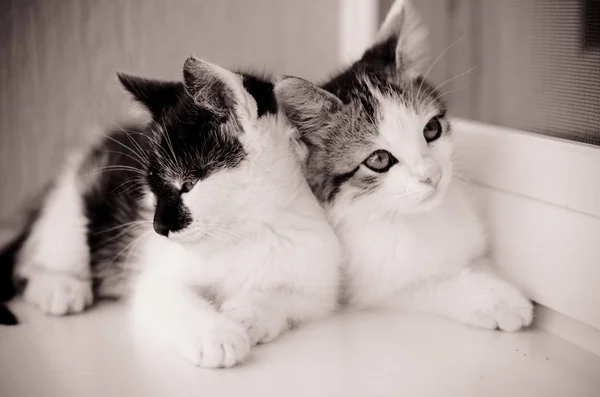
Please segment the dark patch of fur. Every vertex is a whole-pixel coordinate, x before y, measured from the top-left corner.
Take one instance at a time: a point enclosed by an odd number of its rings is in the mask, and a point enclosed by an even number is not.
[[[378,175],[366,175],[353,179],[352,184],[360,190],[354,197],[355,199],[363,196],[367,195],[372,192],[380,186],[380,179]]]
[[[384,67],[379,63],[366,60],[364,58],[355,63],[348,69],[340,73],[322,85],[324,89],[339,97],[346,104],[353,102],[360,102],[366,114],[373,118],[376,114],[377,101],[373,96],[366,83],[368,81],[370,86],[387,96],[398,98],[409,106],[417,107],[420,103],[431,100],[444,116],[446,112],[446,103],[440,99],[440,95],[429,82],[420,77],[413,80],[403,80],[395,75],[393,66]]]
[[[354,101],[360,102],[362,108],[368,117],[372,118],[376,116],[377,102],[365,82],[360,77],[366,74],[368,70],[365,66],[359,63],[355,63],[352,67],[334,77],[321,87],[340,98],[344,104],[349,104]]]
[[[387,74],[390,73],[390,69],[395,68],[396,58],[396,49],[398,42],[398,35],[393,35],[386,40],[373,46],[364,53],[359,63],[369,65],[372,69],[380,70]]]
[[[326,195],[327,201],[331,202],[339,192],[341,185],[351,179],[356,173],[360,169],[357,167],[349,172],[342,174],[334,175],[331,179],[331,183],[327,187],[329,191]]]
[[[0,325],[17,325],[18,321],[16,317],[4,304],[0,304]]]
[[[153,115],[155,117],[160,117],[163,109],[167,108],[176,104],[184,91],[183,83],[179,82],[172,82],[153,80],[143,78],[122,73],[117,74],[119,80],[126,90],[130,92],[138,101],[143,103]]]
[[[265,80],[249,74],[243,74],[243,86],[253,97],[257,103],[258,113],[258,118],[266,114],[277,114],[278,108],[276,99],[274,93],[274,84],[270,81]]]
[[[33,203],[27,214],[25,224],[23,229],[8,245],[4,247],[0,253],[0,302],[5,302],[9,300],[24,287],[26,280],[14,280],[14,271],[16,263],[16,258],[18,254],[29,235],[32,227],[39,216],[41,203],[51,185],[49,183],[36,198]],[[5,325],[14,325],[18,324],[18,320],[10,310],[2,304],[0,304],[0,324]]]
[[[79,171],[80,179],[89,181],[89,186],[83,186],[83,198],[88,225],[87,239],[91,257],[91,266],[94,277],[94,286],[96,290],[111,276],[120,277],[122,273],[121,265],[127,255],[126,249],[133,241],[139,228],[129,224],[140,220],[141,205],[146,169],[145,159],[152,144],[150,135],[144,125],[132,125],[108,132],[108,136],[99,145],[92,149]],[[113,278],[110,283],[116,283]]]

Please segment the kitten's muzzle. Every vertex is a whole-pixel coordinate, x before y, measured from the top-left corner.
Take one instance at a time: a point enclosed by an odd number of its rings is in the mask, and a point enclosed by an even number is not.
[[[168,236],[170,229],[169,225],[160,222],[155,219],[153,223],[153,227],[156,233],[163,236],[168,237]]]
[[[415,166],[411,170],[412,175],[416,178],[421,182],[431,186],[435,188],[439,183],[442,177],[442,172],[440,167],[434,159],[430,157],[427,157],[422,160]]]
[[[179,198],[171,197],[158,197],[153,223],[153,227],[156,233],[163,236],[168,237],[169,233],[183,229],[189,224],[189,220],[185,219],[181,212],[181,203]]]
[[[168,210],[167,208],[167,204],[159,200],[157,205],[153,222],[153,227],[156,233],[163,236],[168,237],[169,232],[171,227],[169,220],[169,216],[166,214]]]

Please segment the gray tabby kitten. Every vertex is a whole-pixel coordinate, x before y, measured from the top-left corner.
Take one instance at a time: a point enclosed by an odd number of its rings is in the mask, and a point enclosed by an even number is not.
[[[479,327],[514,331],[531,324],[533,312],[532,303],[516,289],[489,269],[489,259],[484,228],[465,189],[453,176],[451,128],[439,93],[424,79],[423,52],[425,35],[412,8],[406,1],[397,0],[382,26],[375,44],[354,64],[319,88],[304,80],[291,77],[278,82],[275,89],[280,104],[288,118],[298,128],[305,174],[313,192],[325,208],[341,240],[347,256],[345,297],[349,305],[357,307],[389,306],[430,311]]]

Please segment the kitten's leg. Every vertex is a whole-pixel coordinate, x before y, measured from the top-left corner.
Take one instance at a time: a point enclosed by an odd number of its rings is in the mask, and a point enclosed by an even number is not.
[[[150,333],[163,340],[176,349],[194,365],[212,368],[225,367],[231,367],[245,359],[249,352],[250,346],[246,331],[241,325],[218,312],[192,288],[177,281],[162,277],[146,277],[137,284],[133,302],[133,316],[137,330],[146,333]]]
[[[515,288],[490,270],[479,267],[475,267],[471,269],[466,269],[454,277],[442,280],[427,282],[403,293],[398,301],[403,308],[429,311],[437,313],[471,325],[489,329],[494,329],[498,328],[504,331],[516,331],[531,324],[533,317],[533,304]]]
[[[46,197],[39,217],[36,221],[17,259],[16,279],[25,279],[27,282],[24,293],[24,299],[38,306],[42,311],[55,315],[80,312],[92,303],[93,298],[91,286],[90,253],[87,241],[87,218],[85,214],[83,199],[78,188],[76,167],[69,167],[57,181]]]
[[[301,293],[283,288],[275,290],[244,292],[229,299],[224,302],[221,309],[224,314],[242,324],[246,329],[252,345],[270,342],[289,328],[290,323],[297,324],[305,321],[324,317],[335,310],[337,302],[336,294],[329,292],[336,290],[332,286],[326,294],[311,294],[306,291]]]

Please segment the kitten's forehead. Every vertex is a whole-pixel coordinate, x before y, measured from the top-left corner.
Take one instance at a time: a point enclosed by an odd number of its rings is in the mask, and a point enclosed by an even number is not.
[[[417,79],[405,79],[400,76],[387,76],[384,74],[378,74],[366,73],[357,77],[363,87],[360,93],[355,94],[357,98],[361,98],[362,102],[366,99],[371,102],[377,104],[376,110],[381,108],[381,104],[393,103],[399,108],[408,108],[413,112],[424,117],[431,116],[436,114],[445,113],[445,105],[441,100],[439,95],[429,83],[421,78]]]
[[[420,133],[426,122],[434,116],[445,113],[444,106],[431,86],[423,80],[405,80],[398,83],[390,82],[389,78],[381,74],[374,74],[365,73],[356,75],[337,87],[334,91],[346,104],[343,111],[334,120],[329,129],[328,141],[331,148],[348,154],[355,154],[360,157],[367,155],[373,144],[379,143],[381,139],[382,129]],[[347,162],[352,162],[352,156],[346,155]]]
[[[153,154],[152,171],[158,174],[164,182],[168,182],[175,186],[184,178],[202,179],[221,169],[236,167],[245,157],[246,153],[239,138],[242,132],[241,127],[233,114],[217,113],[184,100],[168,112],[160,120],[155,120],[151,127],[154,131],[155,143]]]
[[[434,106],[423,104],[418,110],[411,106],[407,106],[394,97],[378,95],[379,103],[378,134],[374,141],[375,145],[388,151],[398,158],[409,164],[418,162],[423,153],[427,151],[428,143],[423,137],[423,129],[427,122],[433,117],[439,114],[439,110]]]

